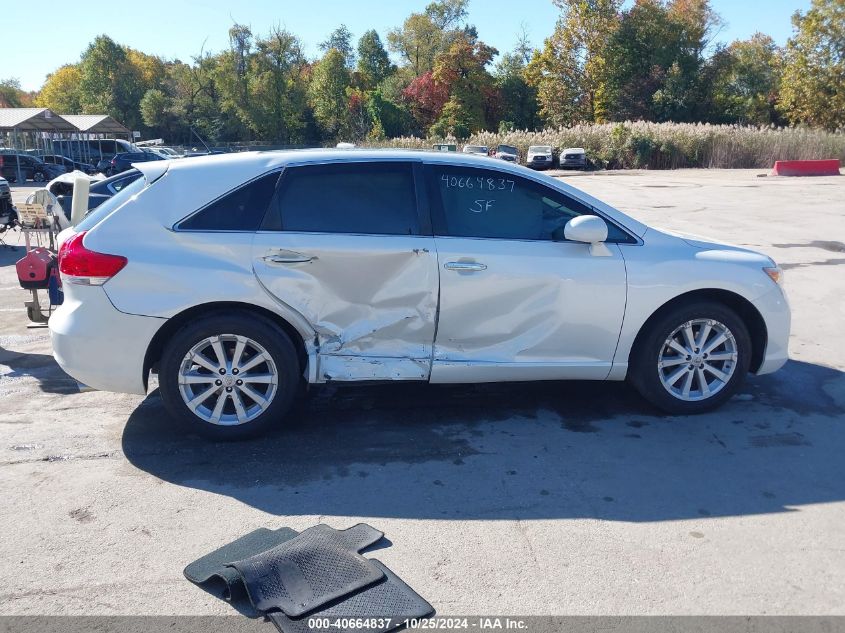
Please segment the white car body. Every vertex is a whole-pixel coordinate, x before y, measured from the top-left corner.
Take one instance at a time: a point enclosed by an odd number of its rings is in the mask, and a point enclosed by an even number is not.
[[[553,162],[553,151],[551,146],[529,146],[526,156],[526,166],[538,168],[547,168],[552,166]]]
[[[472,155],[485,156],[489,156],[489,150],[487,146],[471,145],[465,145],[462,149],[462,153]]]
[[[176,323],[184,323],[211,306],[258,311],[284,323],[304,354],[303,375],[309,383],[333,381],[410,380],[444,383],[572,379],[621,380],[627,376],[632,346],[645,323],[662,307],[690,292],[732,299],[760,317],[751,372],[766,374],[785,364],[791,314],[783,291],[762,269],[776,265],[764,255],[739,247],[695,241],[651,228],[567,184],[522,167],[466,155],[431,152],[322,150],[242,153],[136,164],[144,175],[143,185],[114,197],[98,223],[88,222],[84,248],[125,257],[129,263],[105,283],[64,279],[65,300],[49,321],[55,357],[63,369],[80,382],[100,390],[146,394],[148,376]],[[305,165],[351,162],[409,161],[416,165],[491,169],[575,199],[628,234],[630,243],[589,244],[573,241],[538,241],[421,235],[379,235],[270,231],[190,231],[173,228],[189,214],[260,175]],[[289,259],[304,253],[309,259]]]

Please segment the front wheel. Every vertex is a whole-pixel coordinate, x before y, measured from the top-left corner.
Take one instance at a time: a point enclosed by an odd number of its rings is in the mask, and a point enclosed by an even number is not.
[[[35,171],[33,175],[33,181],[36,182],[44,182],[46,179],[45,173],[41,171]]]
[[[300,376],[297,354],[288,336],[273,323],[258,315],[242,313],[230,315],[212,315],[196,320],[179,330],[169,342],[160,363],[159,382],[163,401],[169,412],[193,431],[215,440],[235,440],[253,437],[266,431],[281,420],[289,409],[299,386]]]
[[[750,335],[742,319],[730,308],[716,302],[702,302],[674,308],[649,325],[639,338],[632,353],[628,379],[644,397],[659,408],[671,414],[693,414],[712,410],[728,400],[742,384],[749,369],[752,349]]]

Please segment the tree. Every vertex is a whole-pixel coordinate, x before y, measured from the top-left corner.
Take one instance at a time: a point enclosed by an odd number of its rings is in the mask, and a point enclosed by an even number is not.
[[[35,102],[40,107],[46,107],[60,114],[77,114],[81,112],[81,103],[79,89],[81,74],[78,64],[70,64],[61,67],[49,75],[37,96]]]
[[[354,67],[355,63],[355,53],[352,46],[352,35],[348,28],[342,24],[333,31],[325,41],[320,44],[320,49],[325,52],[331,49],[336,49],[342,54],[345,61],[345,65],[350,69]]]
[[[767,125],[780,123],[780,116],[776,109],[782,66],[781,51],[772,38],[761,33],[756,33],[748,40],[732,42],[727,48],[721,48],[714,53],[708,64],[709,81],[712,87],[711,96],[712,102],[708,119],[715,122]]]
[[[350,84],[350,76],[343,55],[338,49],[330,48],[313,69],[308,94],[309,101],[313,109],[315,118],[326,138],[337,139],[350,132],[350,127],[347,90]]]
[[[620,0],[554,0],[562,12],[551,37],[545,40],[542,52],[535,53],[527,69],[527,76],[531,84],[536,88],[543,118],[554,125],[563,125],[581,121],[604,121],[608,118],[609,102],[606,74],[607,70],[607,41],[618,28]]]
[[[501,98],[501,118],[517,129],[536,129],[540,124],[536,87],[529,84],[526,74],[526,68],[532,57],[532,51],[526,29],[524,25],[518,37],[517,45],[511,53],[504,54],[496,69],[496,82]]]
[[[432,77],[435,83],[442,85],[449,96],[449,100],[445,105],[438,125],[439,135],[452,134],[462,139],[474,132],[484,129],[488,122],[493,125],[493,120],[488,121],[488,104],[498,101],[492,78],[486,67],[498,51],[478,40],[462,37],[455,40],[448,50],[437,57]]]
[[[608,40],[606,62],[606,90],[612,107],[611,118],[618,120],[632,119],[689,121],[702,119],[706,112],[708,85],[703,81],[705,65],[704,52],[721,22],[709,5],[708,0],[674,0],[668,4],[655,0],[636,0],[633,6],[622,13],[618,26]]]
[[[139,109],[139,103],[145,92],[161,79],[164,67],[158,59],[121,46],[105,35],[100,35],[91,43],[83,54],[79,66],[80,77],[78,85],[80,106],[84,113],[104,113],[112,116],[131,129],[137,129],[142,123]]]
[[[447,31],[455,28],[459,26],[467,16],[467,6],[470,0],[439,0],[430,3],[425,9],[425,13],[441,31]]]
[[[376,86],[396,70],[393,66],[378,34],[375,30],[369,30],[360,38],[357,49],[358,53],[357,70],[361,78],[362,83],[368,88]]]
[[[444,106],[449,99],[449,95],[447,87],[433,78],[433,73],[429,71],[416,78],[403,90],[402,95],[403,100],[417,124],[419,132],[425,133],[428,129],[440,115]]]
[[[230,31],[230,49],[213,61],[213,89],[220,92],[220,100],[222,112],[234,115],[258,138],[281,144],[297,144],[306,141],[307,122],[306,77],[307,64],[298,38],[284,29],[275,28],[267,36],[253,40],[252,35],[244,26]]]
[[[32,101],[32,95],[21,89],[19,80],[12,78],[0,80],[0,107],[25,107],[30,105]]]
[[[433,69],[436,56],[441,52],[445,51],[462,31],[458,28],[467,14],[466,9],[469,0],[441,0],[428,4],[423,13],[412,13],[405,21],[401,29],[393,29],[387,34],[388,45],[392,51],[398,53],[412,69],[415,76],[419,76]]]
[[[831,130],[845,126],[845,0],[813,0],[811,8],[806,14],[796,13],[792,19],[794,32],[786,46],[784,68],[780,89],[779,108],[792,123],[800,123],[827,128]]]

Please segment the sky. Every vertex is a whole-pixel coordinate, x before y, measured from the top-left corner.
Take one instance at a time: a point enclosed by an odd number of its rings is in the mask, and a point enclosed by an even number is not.
[[[356,40],[366,30],[376,28],[384,41],[388,30],[401,24],[410,13],[421,11],[430,0],[242,0],[236,4],[229,0],[145,0],[141,3],[101,2],[85,5],[91,9],[75,10],[65,1],[39,0],[39,13],[46,18],[35,23],[29,3],[4,0],[3,33],[29,33],[16,41],[14,46],[5,46],[0,57],[0,79],[17,78],[25,90],[39,90],[47,75],[65,63],[76,62],[90,41],[99,34],[107,34],[119,43],[165,58],[186,61],[202,50],[216,52],[228,46],[227,31],[234,21],[251,26],[254,33],[264,33],[279,24],[299,36],[309,57],[318,57],[320,42],[341,23],[346,24]],[[523,24],[536,48],[553,30],[559,12],[550,0],[470,0],[468,22],[476,26],[481,39],[503,52],[512,49]],[[811,0],[710,0],[726,23],[716,40],[726,42],[748,38],[757,30],[769,34],[781,45],[791,34],[791,16],[796,10],[807,11]]]

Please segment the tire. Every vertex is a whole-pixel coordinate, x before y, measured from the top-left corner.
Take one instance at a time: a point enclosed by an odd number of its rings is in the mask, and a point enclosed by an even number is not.
[[[35,171],[33,174],[32,180],[35,182],[44,182],[46,179],[44,172],[40,171]]]
[[[251,438],[264,433],[281,421],[290,408],[301,383],[301,374],[296,350],[288,335],[265,317],[245,312],[230,314],[214,313],[196,320],[178,330],[167,344],[160,363],[159,382],[162,399],[169,413],[188,429],[210,439],[227,441]],[[215,339],[227,362],[226,374],[220,374],[221,366],[214,348]],[[234,362],[238,345],[246,343],[241,353],[240,372]],[[204,393],[211,393],[192,408],[187,403]],[[222,397],[223,405],[215,421],[216,406]],[[207,361],[202,366],[194,361],[198,359]],[[275,375],[275,385],[267,378]],[[253,399],[249,393],[262,397]],[[253,360],[260,361],[252,368]],[[246,376],[259,380],[246,380]]]
[[[742,384],[749,369],[752,350],[751,338],[744,322],[733,310],[718,302],[695,302],[672,308],[649,323],[638,338],[632,351],[628,375],[628,380],[644,398],[667,413],[681,415],[702,413],[716,408],[728,400]],[[689,345],[684,325],[692,326],[693,344]],[[706,336],[706,343],[699,347],[702,335]],[[702,390],[702,375],[707,388]],[[690,354],[680,355],[681,348]],[[670,336],[676,345],[670,347]],[[724,342],[714,345],[723,336]]]

